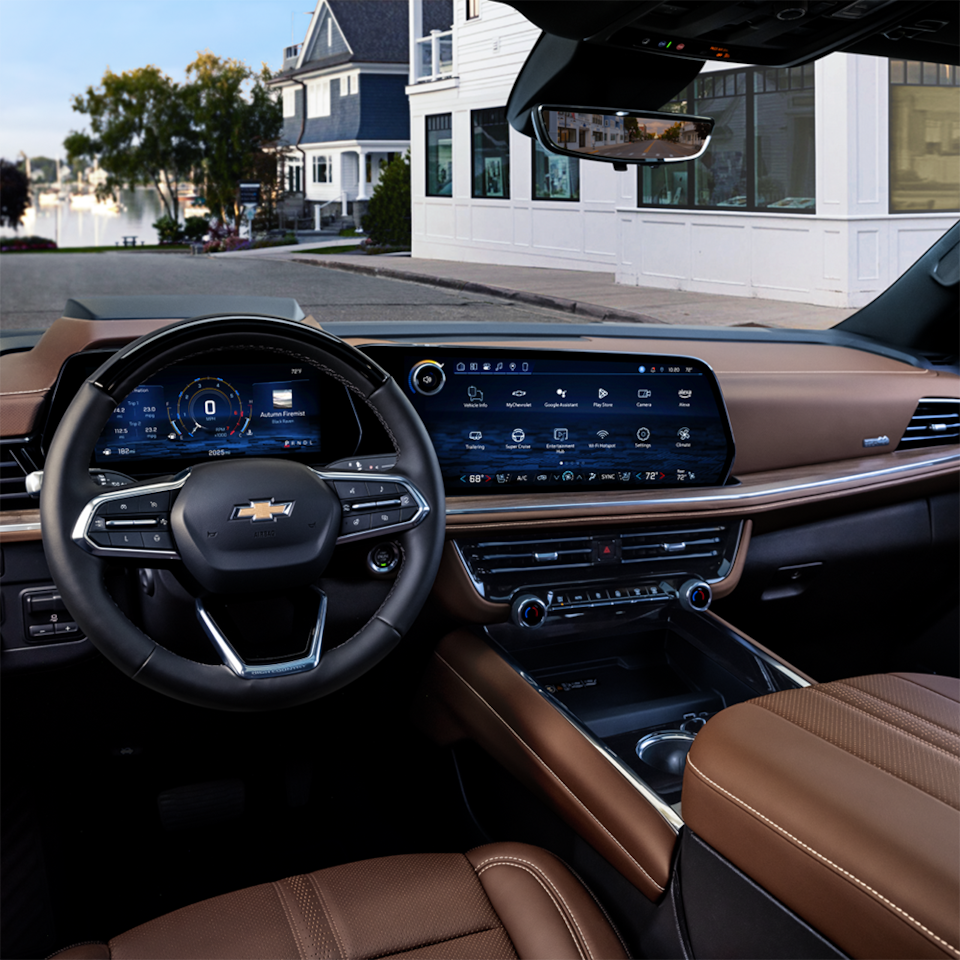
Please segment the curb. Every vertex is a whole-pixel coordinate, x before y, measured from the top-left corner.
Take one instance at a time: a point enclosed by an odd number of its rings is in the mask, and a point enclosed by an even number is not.
[[[293,262],[377,277],[411,282],[463,292],[494,296],[514,302],[557,310],[588,318],[593,322],[616,321],[662,325],[670,325],[665,321],[642,314],[594,304],[525,291],[519,291],[483,283],[416,273],[361,263],[351,263],[290,257]]]

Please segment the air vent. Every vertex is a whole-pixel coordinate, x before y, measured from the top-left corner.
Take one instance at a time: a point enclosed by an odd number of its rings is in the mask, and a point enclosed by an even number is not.
[[[960,400],[951,398],[921,398],[915,412],[897,448],[909,450],[920,447],[948,445],[960,442]]]
[[[740,531],[740,523],[677,525],[660,527],[641,526],[596,528],[575,534],[530,538],[530,534],[479,540],[457,538],[456,545],[480,594],[494,601],[510,598],[523,587],[582,585],[601,582],[613,584],[644,581],[661,577],[686,574],[713,582],[726,575],[734,558]]]
[[[0,441],[0,511],[13,510],[36,509],[39,501],[27,494],[25,486],[26,475],[35,469],[34,462],[22,440],[16,441]]]

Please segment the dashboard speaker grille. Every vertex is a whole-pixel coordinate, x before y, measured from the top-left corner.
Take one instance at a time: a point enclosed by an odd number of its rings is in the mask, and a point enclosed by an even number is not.
[[[948,445],[960,442],[960,400],[951,398],[921,398],[915,412],[901,439],[897,449],[913,449],[918,447]]]

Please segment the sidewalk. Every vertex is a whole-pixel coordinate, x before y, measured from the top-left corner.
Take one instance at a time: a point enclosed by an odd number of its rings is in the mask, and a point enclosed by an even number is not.
[[[630,286],[615,284],[613,273],[432,260],[400,256],[370,256],[354,254],[305,254],[294,246],[216,255],[233,257],[242,255],[268,259],[290,260],[304,264],[426,284],[483,295],[509,298],[515,301],[563,311],[594,320],[610,320],[685,325],[795,327],[810,329],[828,329],[857,311],[853,308],[843,309],[797,303]]]

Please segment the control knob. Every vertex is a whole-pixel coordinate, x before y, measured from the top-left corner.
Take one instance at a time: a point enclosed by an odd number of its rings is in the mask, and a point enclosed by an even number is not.
[[[698,579],[689,579],[678,588],[665,581],[659,587],[667,594],[677,599],[683,609],[693,612],[702,612],[708,609],[712,601],[712,592],[708,583]]]
[[[547,607],[539,597],[531,594],[523,594],[512,603],[511,615],[514,623],[521,627],[532,628],[541,627],[547,616]]]

